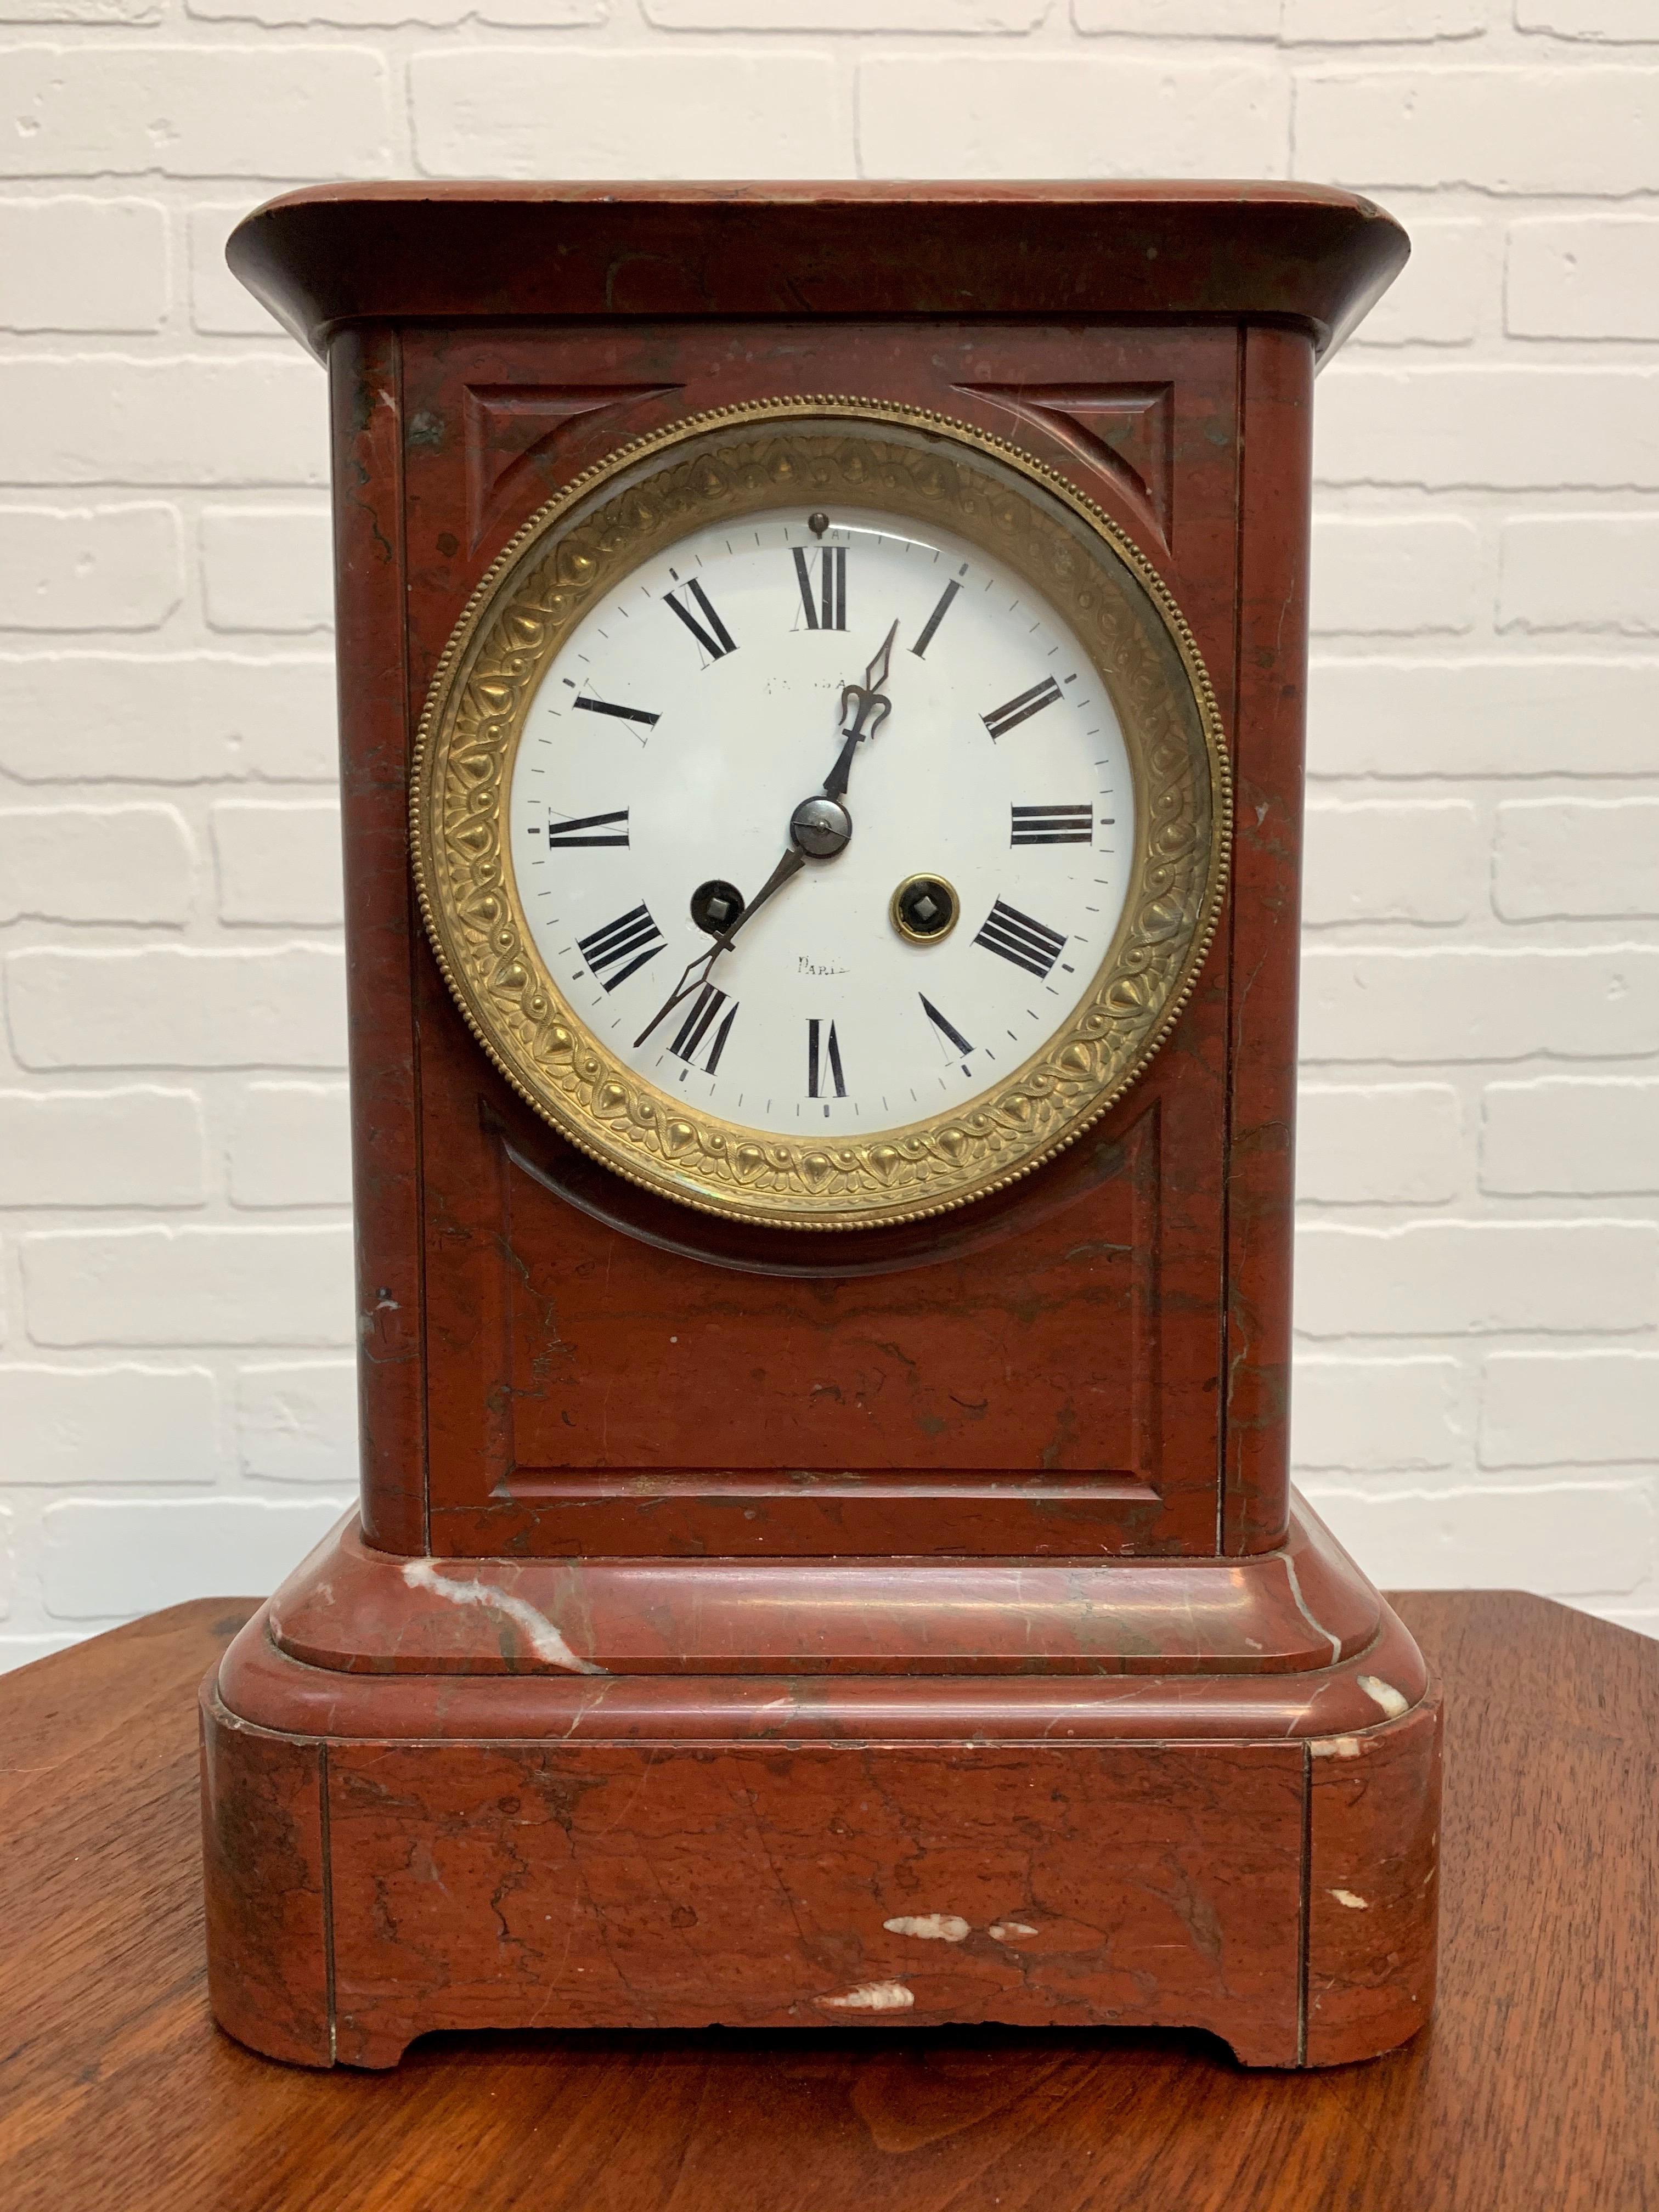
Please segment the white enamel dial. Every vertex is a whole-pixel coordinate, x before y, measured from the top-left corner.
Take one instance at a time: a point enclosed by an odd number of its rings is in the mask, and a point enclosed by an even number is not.
[[[1063,1026],[1092,986],[1120,921],[1134,846],[1133,791],[1123,733],[1097,672],[1071,630],[1030,584],[967,542],[870,511],[777,510],[686,537],[589,607],[545,672],[527,712],[511,776],[509,849],[520,905],[541,959],[568,1005],[619,1062],[664,1094],[727,1122],[773,1135],[860,1141],[966,1105],[1004,1083]],[[790,831],[795,808],[822,792],[854,726],[844,802],[852,835],[838,850],[804,858]],[[954,923],[922,942],[894,921],[894,894],[919,876],[955,897]],[[724,884],[752,908],[719,951],[720,896],[704,891],[704,927],[692,915],[699,890]],[[938,927],[940,891],[911,894],[911,925]],[[870,674],[888,713],[842,702]],[[793,870],[761,906],[753,903],[787,855]]]

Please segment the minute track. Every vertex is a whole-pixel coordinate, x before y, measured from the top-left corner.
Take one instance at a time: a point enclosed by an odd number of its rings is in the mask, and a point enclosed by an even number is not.
[[[582,695],[659,715],[626,746],[594,742],[626,720],[572,711],[569,690],[552,691],[523,790],[557,795],[517,824],[530,912],[544,924],[554,988],[577,983],[572,1005],[630,1080],[664,1097],[677,1158],[687,1128],[726,1127],[727,1144],[811,1143],[860,1148],[997,1091],[1092,984],[1085,943],[1112,942],[1123,877],[1109,855],[1078,868],[1099,822],[1097,791],[1133,789],[1135,772],[1079,642],[1030,583],[957,542],[837,505],[821,534],[789,510],[685,538],[625,585],[630,621],[599,599],[569,644]],[[892,904],[908,884],[942,884],[953,927],[931,933]],[[728,886],[738,927],[719,926],[698,899],[713,882]],[[656,933],[639,943],[607,935],[638,906]],[[628,846],[591,849],[580,841],[625,835]],[[639,889],[604,894],[626,868]]]
[[[678,621],[665,629],[601,623],[592,632],[583,696],[607,701],[674,695],[650,755],[609,751],[603,763],[614,797],[550,820],[546,859],[568,847],[560,893],[568,913],[587,840],[626,841],[652,891],[646,909],[579,927],[578,951],[608,996],[616,994],[646,1067],[685,1097],[735,1115],[737,1098],[773,1097],[776,1121],[856,1110],[847,1054],[849,1018],[856,1014],[861,1066],[873,1049],[897,1095],[993,1082],[1002,1019],[1036,1020],[1024,997],[1034,977],[1060,1000],[1082,986],[1061,963],[1073,921],[1085,930],[1099,920],[1066,905],[1073,879],[1047,849],[1093,841],[1094,801],[1040,802],[1016,791],[994,808],[984,803],[1004,774],[1054,778],[1099,755],[1068,715],[1045,711],[1072,695],[1048,673],[1013,683],[1036,650],[1075,666],[1075,643],[981,562],[916,559],[915,542],[836,516],[836,538],[804,543],[798,523],[730,532],[686,547],[666,569],[641,579],[644,597],[666,599]],[[868,878],[886,850],[915,858],[934,818],[951,821],[981,920],[957,935],[917,927],[907,907],[888,924]],[[971,769],[957,756],[944,702],[967,685],[1006,702],[982,720],[1009,743],[1008,768]],[[760,884],[747,823],[803,788],[782,860]],[[714,932],[696,901],[714,880],[733,884],[737,917]],[[641,1027],[635,980],[647,960],[654,975],[684,962],[678,983],[649,992]],[[841,629],[853,574],[875,635]],[[776,1097],[778,1068],[799,1053],[798,1105]],[[803,1009],[785,982],[793,967],[828,995]],[[817,794],[808,764],[827,727],[833,757]],[[921,993],[888,946],[927,963]],[[687,690],[686,638],[695,641],[702,672]],[[983,884],[1000,841],[1006,881]],[[961,913],[962,889],[943,874],[952,921]],[[664,962],[687,923],[700,934]],[[908,868],[899,886],[936,878]],[[745,763],[741,785],[726,780],[738,759]],[[805,1047],[780,1042],[785,1022]],[[799,872],[817,888],[787,889]]]

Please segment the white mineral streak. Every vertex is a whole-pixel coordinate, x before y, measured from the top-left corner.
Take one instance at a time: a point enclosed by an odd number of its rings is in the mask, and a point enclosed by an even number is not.
[[[574,1653],[556,1626],[522,1599],[477,1581],[462,1582],[446,1579],[429,1559],[406,1561],[402,1571],[406,1583],[459,1605],[481,1605],[504,1614],[515,1624],[538,1656],[550,1665],[584,1674],[605,1674],[609,1670]]]
[[[925,1940],[935,1940],[955,1943],[962,1942],[971,1932],[970,1925],[965,1919],[952,1914],[932,1913],[927,1915],[896,1917],[884,1921],[884,1926],[889,1932]]]
[[[902,1984],[890,1981],[860,1984],[841,1995],[817,1998],[816,2002],[824,2008],[877,2010],[901,2009],[911,2008],[915,2003],[914,1993]]]
[[[1346,1889],[1334,1888],[1329,1893],[1338,1903],[1349,1909],[1358,1910],[1369,1909],[1369,1901]]]
[[[1341,1643],[1312,1613],[1303,1595],[1295,1568],[1288,1554],[1284,1554],[1282,1563],[1294,1601],[1301,1615],[1316,1634],[1325,1638],[1330,1646],[1332,1663],[1339,1662],[1341,1656]]]
[[[1345,1735],[1332,1738],[1310,1741],[1310,1755],[1316,1757],[1356,1758],[1359,1756],[1361,1747],[1356,1736]]]
[[[1037,1934],[1037,1929],[1030,1924],[1011,1921],[992,1924],[988,1931],[992,1938],[1000,1942],[1009,1942],[1021,1938],[1032,1936]]]
[[[1408,1700],[1397,1688],[1380,1678],[1371,1675],[1361,1675],[1357,1678],[1358,1686],[1390,1718],[1396,1717],[1408,1711]]]

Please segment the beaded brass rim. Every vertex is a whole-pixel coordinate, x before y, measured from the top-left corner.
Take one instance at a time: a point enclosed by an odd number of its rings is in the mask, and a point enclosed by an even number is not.
[[[814,1230],[865,1228],[927,1218],[988,1194],[1031,1171],[1077,1139],[1140,1075],[1188,998],[1213,935],[1225,883],[1231,832],[1231,773],[1214,695],[1192,633],[1163,581],[1129,538],[1063,477],[1009,443],[941,415],[852,396],[762,401],[696,415],[623,447],[586,471],[524,525],[482,578],[456,626],[434,678],[417,736],[411,793],[412,852],[420,908],[443,975],[476,1038],[520,1097],[580,1147],[625,1177],[688,1206],[752,1223]],[[615,1060],[569,1006],[536,951],[514,878],[507,831],[514,763],[528,708],[561,645],[592,601],[661,549],[716,520],[794,505],[879,506],[967,538],[1023,575],[1072,624],[1109,695],[1122,727],[1136,789],[1136,845],[1122,918],[1088,993],[1044,1046],[976,1103],[859,1142],[790,1141],[692,1110]]]

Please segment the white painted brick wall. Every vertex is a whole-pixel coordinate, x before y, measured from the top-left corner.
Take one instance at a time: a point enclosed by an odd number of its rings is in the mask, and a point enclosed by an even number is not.
[[[0,630],[56,632],[153,630],[179,607],[183,586],[181,532],[177,511],[165,505],[123,502],[87,507],[12,504],[0,505]]]
[[[54,921],[182,925],[189,920],[195,896],[195,855],[190,831],[175,806],[142,804],[98,807],[76,805],[0,807],[0,925],[27,917]]]
[[[1375,1084],[1352,1085],[1304,1085],[1298,1097],[1297,1188],[1304,1204],[1409,1206],[1442,1205],[1455,1198],[1463,1181],[1462,1105],[1458,1092],[1449,1084]]]
[[[23,786],[211,785],[219,781],[331,783],[337,771],[334,669],[327,657],[226,653],[200,647],[143,653],[63,648],[49,653],[0,653],[0,773]],[[40,622],[43,629],[148,627],[106,617],[101,621]],[[179,645],[194,625],[183,619],[173,626]],[[142,556],[133,562],[135,574],[146,575]],[[4,544],[5,517],[0,514],[0,547]]]
[[[296,802],[224,800],[212,809],[212,834],[217,863],[220,917],[228,924],[338,925],[343,917],[341,834],[338,807],[327,800]]]
[[[209,507],[203,514],[200,540],[204,613],[209,627],[220,631],[323,632],[332,627],[331,526],[325,504],[308,502],[288,507]]]
[[[1458,1417],[1468,1380],[1459,1359],[1443,1356],[1393,1358],[1337,1358],[1315,1355],[1302,1358],[1297,1374],[1297,1420],[1300,1466],[1305,1470],[1397,1474],[1454,1468],[1462,1460],[1464,1438]]]
[[[158,203],[67,196],[36,200],[0,198],[0,325],[17,332],[149,333],[160,330],[167,312],[169,287],[167,214]]]
[[[1480,533],[1472,522],[1462,517],[1332,514],[1316,518],[1314,528],[1310,623],[1315,635],[1415,635],[1468,632],[1474,628],[1481,607],[1486,567]]]
[[[1567,1458],[1631,1463],[1659,1462],[1659,1354],[1609,1350],[1584,1352],[1520,1352],[1493,1355],[1486,1366],[1477,1455],[1483,1467],[1553,1467]]]
[[[49,1209],[106,1206],[163,1209],[202,1206],[207,1199],[204,1111],[199,1096],[190,1091],[137,1086],[92,1091],[46,1089],[0,1091],[0,1206]]]
[[[1650,1331],[1659,1323],[1659,1226],[1631,1221],[1472,1221],[1417,1219],[1383,1228],[1321,1219],[1306,1223],[1297,1237],[1296,1312],[1298,1329],[1310,1339]]]
[[[1526,800],[1504,801],[1497,810],[1492,896],[1497,913],[1506,921],[1527,921],[1659,915],[1659,799]]]
[[[147,1226],[32,1232],[20,1241],[24,1318],[33,1340],[44,1346],[337,1345],[355,1342],[349,1286],[350,1230],[343,1224],[307,1227]]]
[[[1382,1579],[1528,1584],[1659,1632],[1659,20],[1655,0],[0,0],[0,1662],[191,1593],[268,1587],[350,1497],[354,1449],[323,380],[222,270],[226,230],[270,191],[338,175],[1250,175],[1317,179],[1378,191],[1414,234],[1414,264],[1321,385],[1310,720],[1296,1455],[1305,1487]]]
[[[52,1367],[20,1363],[0,1367],[0,1480],[9,1485],[87,1489],[89,1466],[97,1468],[97,1486],[211,1485],[224,1473],[218,1385],[213,1372],[195,1364],[163,1369],[135,1365]]]
[[[1500,629],[1540,633],[1571,630],[1621,632],[1632,636],[1659,635],[1659,517],[1647,513],[1520,515],[1504,522],[1500,536],[1498,620]]]
[[[1311,67],[1298,73],[1295,115],[1295,166],[1297,175],[1365,178],[1374,187],[1464,189],[1515,196],[1626,194],[1652,189],[1654,137],[1659,130],[1659,69],[1584,62],[1565,53],[1537,66],[1521,46],[1487,64],[1435,56],[1389,57],[1383,66]]]
[[[1465,922],[1485,897],[1488,843],[1476,811],[1468,800],[1333,802],[1315,797],[1308,807],[1303,920],[1311,928],[1348,923],[1403,922],[1441,926]]]
[[[330,945],[294,945],[270,950],[234,950],[193,945],[99,950],[36,946],[8,956],[6,1000],[13,1051],[27,1068],[338,1066],[344,1064],[342,958]]]
[[[254,1082],[249,1084],[231,1124],[226,1155],[228,1199],[237,1207],[262,1208],[350,1205],[351,1197],[348,1092],[344,1084]]]
[[[1478,945],[1419,951],[1393,946],[1351,950],[1316,940],[1304,954],[1301,1048],[1306,1060],[1415,1063],[1524,1060],[1540,1055],[1579,1058],[1650,1055],[1659,1050],[1659,947],[1652,945],[1522,951]]]
[[[1601,1197],[1659,1192],[1659,1082],[1636,1079],[1542,1077],[1526,1081],[1493,1083],[1484,1092],[1480,1186],[1486,1193],[1511,1196],[1571,1194]]]
[[[1593,216],[1520,221],[1510,228],[1505,281],[1505,328],[1514,337],[1581,340],[1659,340],[1659,222],[1648,216]]]
[[[264,1363],[243,1367],[236,1379],[236,1442],[240,1474],[255,1481],[339,1483],[341,1467],[353,1462],[356,1450],[357,1405],[356,1365],[348,1359],[299,1363]]]

